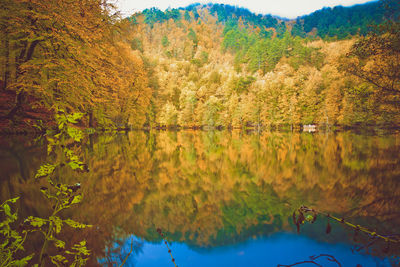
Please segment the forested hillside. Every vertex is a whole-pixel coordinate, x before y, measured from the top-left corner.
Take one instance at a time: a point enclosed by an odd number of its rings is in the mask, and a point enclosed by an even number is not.
[[[399,78],[399,0],[386,0],[349,7],[324,8],[309,15],[290,20],[267,15],[254,14],[246,9],[221,4],[193,5],[184,8],[161,11],[155,8],[145,10],[126,19],[120,18],[109,5],[92,0],[64,2],[58,0],[42,1],[4,0],[1,4],[1,47],[0,51],[1,81],[0,124],[3,129],[50,128],[54,113],[60,110],[85,113],[84,126],[106,128],[178,126],[195,127],[294,126],[304,124],[318,124],[322,126],[352,126],[361,125],[396,126],[400,125],[399,95],[400,91]]]
[[[398,30],[398,2],[374,2],[345,9],[341,7],[324,9],[293,21],[254,14],[245,9],[224,5],[213,4],[205,5],[193,5],[181,10],[169,10],[162,12],[156,9],[146,10],[130,18],[135,27],[136,37],[133,42],[133,47],[143,52],[153,70],[152,81],[153,94],[148,121],[150,125],[212,126],[239,127],[260,125],[265,126],[311,124],[352,126],[357,125],[397,125],[400,121],[398,99],[399,87]],[[380,82],[374,84],[366,78],[375,74]],[[370,68],[374,65],[379,70],[379,74]],[[384,24],[380,27],[366,25]],[[336,23],[331,23],[332,18],[336,18]],[[387,88],[388,82],[393,87]]]

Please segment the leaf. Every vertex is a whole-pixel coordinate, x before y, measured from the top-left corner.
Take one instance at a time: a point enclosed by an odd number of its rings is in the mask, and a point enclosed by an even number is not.
[[[12,216],[11,211],[11,209],[9,205],[8,204],[4,204],[3,207],[5,214],[9,217],[11,217]]]
[[[70,115],[67,115],[67,118],[68,122],[73,123],[77,123],[77,120],[81,119],[83,117],[84,113],[74,113]]]
[[[32,255],[29,255],[19,260],[16,260],[12,262],[11,263],[12,266],[24,266],[28,264],[28,260],[29,261],[33,258],[34,254],[30,254]]]
[[[51,261],[58,266],[59,266],[60,263],[64,265],[67,263],[68,263],[68,261],[64,256],[60,255],[55,255],[57,256],[50,256]]]
[[[310,214],[308,214],[305,219],[305,220],[309,222],[313,222],[314,218],[314,216]]]
[[[56,247],[64,249],[65,247],[65,242],[61,240],[57,239],[53,237],[54,238],[49,239],[52,240],[54,242]]]
[[[40,227],[48,223],[47,222],[45,219],[44,219],[37,217],[30,216],[25,220],[28,222],[33,226],[36,227]]]
[[[47,154],[50,155],[50,154],[53,150],[53,145],[49,144],[48,144],[47,149]]]
[[[77,255],[81,254],[86,255],[90,255],[90,249],[89,251],[86,247],[86,241],[84,240],[77,244],[73,245],[72,250],[74,250],[77,252],[66,251],[67,254],[73,254]]]
[[[77,142],[80,142],[83,137],[83,134],[81,130],[71,127],[68,127],[67,132],[69,136]]]
[[[326,229],[326,234],[329,234],[330,233],[332,229],[330,223],[328,222]]]
[[[14,198],[4,201],[6,202],[4,203],[11,202],[9,203],[14,203],[20,198],[18,197]]]
[[[68,162],[68,164],[73,170],[80,169],[82,170],[83,169],[83,165],[79,164],[82,162],[78,162],[70,161],[72,162]]]
[[[52,216],[48,219],[54,223],[55,232],[58,233],[60,233],[62,226],[63,220],[57,216]]]
[[[79,195],[74,196],[74,197],[70,204],[73,205],[71,204],[76,204],[81,202],[82,200],[82,195],[79,194]]]
[[[64,220],[65,223],[74,228],[81,228],[92,227],[92,225],[89,225],[77,222],[71,219],[68,219]]]
[[[53,173],[55,168],[56,168],[56,165],[50,164],[45,164],[41,166],[40,165],[39,171],[38,169],[36,176],[35,174],[35,178],[39,178],[44,177],[48,175]]]

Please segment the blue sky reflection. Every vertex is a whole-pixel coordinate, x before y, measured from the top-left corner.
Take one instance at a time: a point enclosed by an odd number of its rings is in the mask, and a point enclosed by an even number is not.
[[[389,261],[362,254],[353,254],[349,245],[320,243],[306,237],[294,234],[280,233],[268,238],[252,239],[240,244],[233,246],[222,247],[205,250],[196,251],[181,243],[174,243],[171,245],[172,253],[176,260],[178,266],[182,267],[187,266],[193,267],[199,266],[276,266],[279,264],[291,264],[301,261],[308,260],[310,255],[331,254],[344,266],[357,266],[358,263],[363,267],[390,266]],[[154,244],[145,242],[141,252],[134,260],[135,266],[140,267],[144,266],[148,267],[155,266],[173,266],[170,256],[164,244]],[[322,258],[316,261],[323,266],[329,267],[338,265]],[[312,266],[304,264],[300,266]]]

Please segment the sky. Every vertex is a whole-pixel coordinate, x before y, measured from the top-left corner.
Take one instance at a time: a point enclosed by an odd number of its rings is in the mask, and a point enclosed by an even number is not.
[[[124,17],[143,10],[147,8],[156,7],[162,10],[164,10],[170,7],[172,8],[185,7],[192,3],[222,3],[246,8],[258,14],[270,14],[288,18],[294,18],[311,13],[316,10],[326,7],[333,7],[338,5],[347,6],[368,2],[372,0],[196,0],[143,0],[139,1],[135,0],[115,0],[118,7]]]

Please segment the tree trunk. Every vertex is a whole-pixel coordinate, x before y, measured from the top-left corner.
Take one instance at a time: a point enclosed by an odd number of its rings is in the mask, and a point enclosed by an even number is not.
[[[89,126],[90,128],[94,128],[94,123],[93,114],[93,110],[90,110],[89,113]]]
[[[5,60],[4,65],[4,73],[2,73],[2,79],[3,81],[1,85],[0,85],[2,90],[6,90],[8,84],[9,74],[9,42],[8,35],[5,31],[4,44],[4,56]]]

